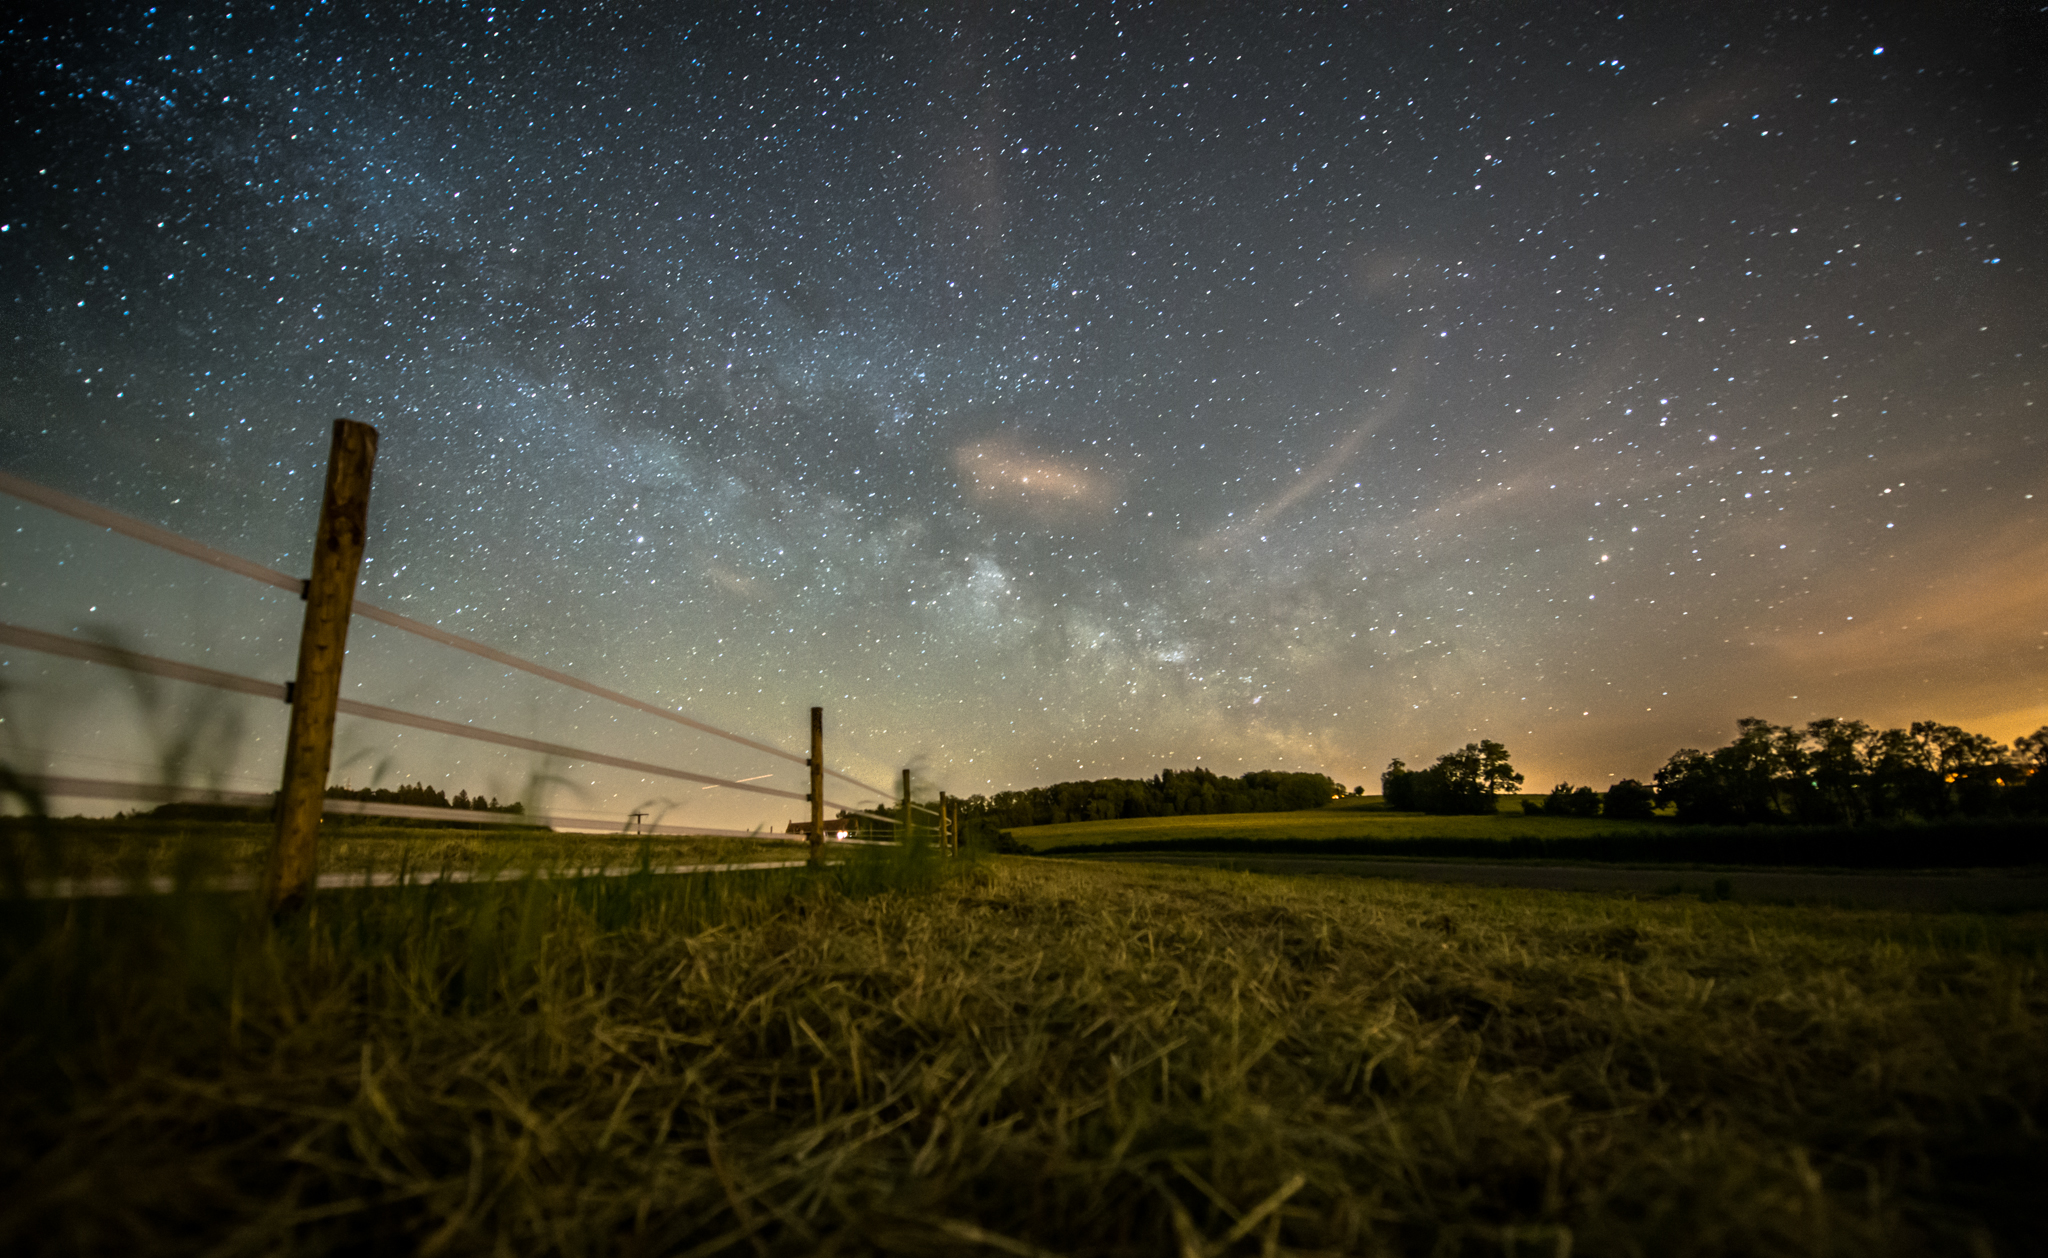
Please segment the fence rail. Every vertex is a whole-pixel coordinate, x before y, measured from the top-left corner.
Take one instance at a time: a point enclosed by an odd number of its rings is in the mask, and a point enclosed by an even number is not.
[[[377,432],[365,424],[337,419],[315,546],[313,577],[301,579],[0,470],[0,490],[24,501],[308,599],[296,687],[133,651],[122,646],[0,622],[0,644],[288,703],[293,707],[281,791],[275,795],[48,776],[16,781],[24,791],[41,796],[144,799],[270,806],[277,824],[264,891],[274,913],[290,912],[314,886],[348,885],[314,877],[313,830],[323,812],[502,826],[542,824],[608,830],[617,822],[559,815],[508,814],[325,798],[335,717],[342,714],[584,763],[806,803],[811,815],[804,839],[812,846],[808,864],[820,863],[827,803],[852,816],[901,827],[899,838],[915,836],[913,809],[938,817],[942,847],[950,834],[944,798],[938,811],[914,803],[905,769],[899,818],[826,799],[826,775],[884,799],[889,792],[824,765],[822,708],[811,709],[811,755],[804,757],[582,679],[355,598]],[[348,621],[355,615],[804,767],[811,790],[801,793],[588,750],[338,697]],[[625,825],[628,832],[786,838],[745,831],[640,824],[637,812]]]
[[[557,813],[494,813],[344,799],[326,799],[322,810],[328,814],[385,817],[504,827],[543,826],[626,833],[634,835],[749,838],[772,842],[805,842],[805,838],[762,830],[743,830],[635,822],[628,818],[600,818]],[[192,803],[254,808],[271,808],[276,793],[140,783],[55,775],[29,775],[18,779],[21,785],[48,798],[104,799],[154,803]],[[868,843],[864,840],[835,840],[839,842]]]
[[[335,890],[454,884],[515,882],[531,878],[544,880],[629,877],[640,873],[662,876],[756,872],[809,866],[809,861],[776,861],[770,862],[652,866],[619,866],[557,872],[509,869],[486,871],[449,870],[435,871],[379,871],[321,874],[314,879],[318,889]],[[108,877],[64,878],[28,881],[23,888],[30,899],[73,899],[122,897],[142,893],[164,895],[182,889],[170,876],[157,875],[137,878]],[[230,876],[191,883],[183,889],[202,892],[243,892],[255,889],[261,881],[254,875]]]
[[[131,517],[0,470],[0,491],[59,513],[295,594],[303,592],[305,581]],[[351,607],[355,615],[488,660],[711,735],[796,764],[807,764],[807,758],[522,658],[356,598]],[[888,798],[889,792],[827,766],[825,774],[881,797]]]
[[[342,698],[336,708],[343,714],[589,763],[804,802],[804,794],[589,751]],[[282,701],[288,696],[284,685],[60,635],[0,622],[0,644]],[[833,800],[833,807],[848,807]]]

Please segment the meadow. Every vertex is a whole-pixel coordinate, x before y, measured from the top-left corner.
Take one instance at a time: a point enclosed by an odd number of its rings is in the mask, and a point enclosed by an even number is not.
[[[2047,1179],[2048,917],[1866,912],[1306,878],[868,849],[840,868],[322,893],[304,918],[273,928],[236,895],[0,904],[0,1246],[13,1253],[1011,1254],[2013,1254],[2039,1252],[2037,1185]]]
[[[1016,827],[1005,832],[1023,848],[1036,852],[1078,845],[1197,841],[1221,838],[1302,841],[1437,838],[1507,840],[1519,837],[1581,837],[1640,832],[1656,823],[1523,815],[1518,797],[1504,797],[1494,815],[1436,816],[1386,810],[1375,796],[1303,811],[1136,818]]]
[[[2048,822],[2039,817],[1960,818],[1867,825],[1696,825],[1661,816],[1642,821],[1524,815],[1515,797],[1504,797],[1493,815],[1439,816],[1386,810],[1374,796],[1305,811],[1123,819],[1011,828],[1002,832],[1005,850],[1057,855],[1131,855],[1172,853],[1317,860],[1342,857],[1436,861],[1638,865],[1646,867],[1860,869],[2014,868],[2048,866]]]

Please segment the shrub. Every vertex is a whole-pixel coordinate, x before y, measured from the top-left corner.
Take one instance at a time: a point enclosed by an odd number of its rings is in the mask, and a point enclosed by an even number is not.
[[[1555,786],[1549,794],[1541,812],[1548,816],[1589,818],[1600,816],[1601,796],[1588,786],[1573,787],[1567,782],[1561,782]]]
[[[1622,779],[1609,788],[1605,795],[1604,815],[1612,819],[1631,820],[1646,820],[1654,817],[1655,799],[1652,790],[1636,779]]]

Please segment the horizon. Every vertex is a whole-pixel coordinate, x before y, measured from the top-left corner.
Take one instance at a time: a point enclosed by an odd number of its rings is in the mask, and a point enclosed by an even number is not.
[[[1741,4],[1704,12],[1397,13],[873,12],[821,5],[669,23],[653,12],[158,13],[23,16],[10,43],[18,140],[0,160],[0,247],[9,298],[0,469],[291,574],[305,570],[333,418],[380,430],[360,598],[800,755],[810,706],[825,706],[827,763],[892,790],[900,772],[957,796],[1183,768],[1320,772],[1349,787],[1485,737],[1506,744],[1529,783],[1646,781],[1674,750],[1725,743],[1739,718],[1948,722],[2006,743],[2048,723],[2048,449],[2040,417],[2043,105],[2031,89],[2025,21],[2003,8],[1795,16]],[[268,680],[292,675],[299,601],[5,496],[7,620]],[[148,781],[174,752],[193,779],[273,784],[284,709],[6,647],[5,758],[60,774]],[[801,794],[804,769],[356,620],[345,697]],[[421,781],[508,798],[551,776],[562,808],[619,815],[663,799],[690,825],[784,824],[737,792],[576,766],[343,717],[330,781],[369,782],[407,762]]]

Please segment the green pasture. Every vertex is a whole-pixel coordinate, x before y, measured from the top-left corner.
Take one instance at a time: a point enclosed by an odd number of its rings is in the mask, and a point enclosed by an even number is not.
[[[1521,812],[1519,797],[1503,797],[1498,813],[1490,816],[1436,816],[1386,811],[1375,796],[1305,811],[1123,819],[1010,828],[1005,832],[1031,852],[1078,844],[1108,844],[1206,839],[1300,840],[1445,838],[1506,840],[1521,836],[1570,838],[1639,833],[1666,823],[1530,816]]]

